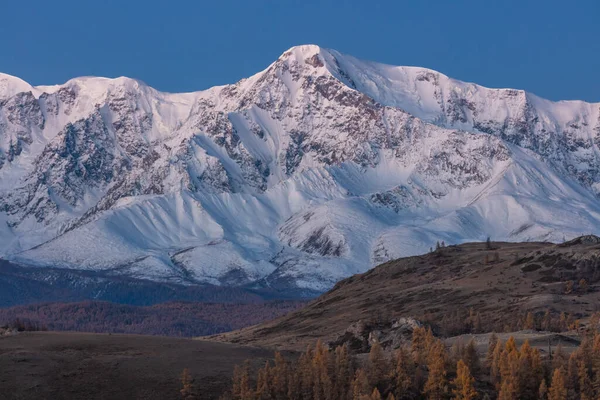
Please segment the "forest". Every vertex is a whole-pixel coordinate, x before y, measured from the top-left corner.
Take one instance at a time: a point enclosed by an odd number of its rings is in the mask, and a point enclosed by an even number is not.
[[[85,301],[73,303],[52,303],[0,308],[0,326],[14,326],[18,329],[28,330],[32,327],[38,330],[71,331],[106,333],[144,334],[183,337],[193,337],[219,333],[237,329],[272,319],[302,307],[305,303],[301,301],[272,301],[245,304],[225,303],[172,302],[148,306],[136,306],[96,301]]]
[[[319,341],[314,348],[310,347],[297,358],[287,359],[280,353],[275,354],[274,361],[268,362],[254,374],[248,361],[235,369],[231,390],[222,396],[222,400],[274,400],[279,399],[302,400],[382,400],[423,399],[440,400],[444,399],[467,400],[479,399],[588,400],[600,398],[600,335],[596,329],[582,332],[582,341],[577,350],[568,355],[560,344],[549,354],[544,355],[526,341],[518,347],[513,335],[503,343],[496,334],[490,335],[486,353],[479,355],[474,339],[465,344],[458,342],[449,348],[427,328],[414,329],[411,342],[391,352],[386,352],[378,342],[374,342],[367,357],[353,356],[346,345],[331,349]],[[190,400],[196,398],[199,388],[195,387],[190,371],[183,371],[181,397]]]

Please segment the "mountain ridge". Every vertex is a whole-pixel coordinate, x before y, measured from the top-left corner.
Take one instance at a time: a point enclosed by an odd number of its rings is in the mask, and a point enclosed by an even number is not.
[[[554,103],[515,89],[491,89],[455,80],[431,70],[415,67],[397,67],[364,61],[313,45],[292,47],[264,70],[237,83],[184,94],[160,92],[132,78],[74,78],[63,85],[31,87],[30,92],[22,92],[24,81],[0,74],[0,224],[0,255],[19,263],[105,271],[152,280],[225,285],[251,285],[326,290],[340,279],[396,257],[426,252],[437,240],[455,243],[492,237],[507,240],[560,240],[596,230],[600,212],[597,196],[600,189],[600,104],[571,101]]]

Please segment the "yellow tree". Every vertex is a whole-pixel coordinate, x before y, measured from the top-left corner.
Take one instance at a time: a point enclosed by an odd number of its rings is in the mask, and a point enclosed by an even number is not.
[[[513,400],[518,399],[517,391],[515,387],[514,382],[508,381],[502,381],[502,383],[498,395],[497,399],[500,400]]]
[[[260,369],[258,373],[255,396],[257,400],[269,400],[272,398],[271,393],[271,389],[270,385],[271,379],[271,372],[268,360],[265,364],[264,368]]]
[[[443,343],[439,340],[433,343],[432,343],[427,362],[428,361],[429,374],[424,387],[424,393],[429,400],[441,400],[447,397],[448,391],[448,387],[446,365],[446,351]]]
[[[341,400],[345,400],[349,398],[351,394],[352,378],[352,363],[351,363],[347,345],[339,346],[335,349],[334,368],[334,379],[335,377],[333,392],[333,398]]]
[[[189,370],[190,369],[185,368],[182,373],[180,380],[181,380],[182,388],[180,391],[181,395],[184,400],[190,400],[195,398],[195,394],[194,381]]]
[[[233,386],[232,390],[234,399],[239,400],[249,400],[253,399],[254,395],[250,385],[249,372],[249,363],[246,361],[242,367],[236,366],[234,369],[233,382]]]
[[[366,371],[371,387],[376,387],[383,389],[381,386],[385,381],[386,377],[388,376],[389,366],[382,347],[378,341],[375,341],[372,345],[369,354],[366,366]]]
[[[361,368],[356,371],[355,377],[352,384],[353,400],[361,400],[365,396],[370,396],[370,388],[366,372]]]
[[[532,330],[536,328],[535,319],[535,318],[532,312],[528,312],[526,318],[525,325],[525,329],[529,329]]]
[[[275,352],[275,362],[273,367],[271,371],[271,380],[272,392],[275,398],[284,398],[287,396],[289,388],[288,389],[289,383],[289,372],[288,365],[285,359],[280,352]]]
[[[426,331],[424,327],[416,327],[413,331],[412,336],[411,351],[414,361],[418,364],[422,364],[424,361],[426,335]]]
[[[552,378],[551,386],[550,386],[548,394],[548,400],[567,400],[567,393],[568,395],[565,379],[565,375],[564,368],[561,367],[560,369],[555,369]]]
[[[588,370],[583,359],[578,362],[578,371],[579,389],[581,400],[593,400],[593,392],[592,383],[589,375]]]
[[[477,398],[477,393],[474,387],[475,380],[471,374],[467,365],[463,360],[459,360],[457,364],[457,375],[452,383],[454,387],[453,392],[453,399],[458,400],[471,400]]]
[[[369,399],[372,400],[382,400],[381,394],[377,388],[374,388]]]
[[[488,341],[488,346],[486,356],[486,364],[487,368],[491,368],[493,360],[494,354],[494,352],[498,343],[498,338],[496,334],[494,333],[493,332]]]
[[[332,398],[332,394],[333,386],[329,374],[329,370],[330,360],[329,362],[330,353],[323,343],[319,340],[315,349],[312,362],[313,380],[313,398],[317,400],[327,400]]]
[[[404,347],[397,350],[395,357],[394,384],[396,397],[400,400],[409,397],[411,389],[413,386],[413,382],[412,377],[414,372],[413,363],[407,351]]]
[[[474,339],[471,339],[465,348],[464,347],[462,358],[472,374],[476,375],[479,371],[479,356],[476,350],[475,343]]]
[[[504,346],[502,342],[498,341],[495,346],[493,351],[491,364],[490,367],[490,378],[492,383],[496,386],[497,390],[501,389],[500,388],[500,384],[501,374],[500,370]]]
[[[548,389],[545,378],[543,379],[538,391],[538,396],[539,400],[547,400],[548,393]]]

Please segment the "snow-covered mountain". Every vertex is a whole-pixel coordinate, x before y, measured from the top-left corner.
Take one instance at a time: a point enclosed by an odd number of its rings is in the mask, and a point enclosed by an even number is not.
[[[238,83],[185,94],[161,93],[134,79],[76,78],[62,85],[34,87],[15,77],[0,74],[0,256],[29,265],[98,270],[161,281],[325,290],[340,279],[391,259],[425,252],[438,241],[450,243],[485,239],[489,234],[494,240],[560,240],[584,233],[600,233],[600,105],[576,101],[551,102],[520,90],[487,88],[459,81],[425,68],[389,66],[365,61],[312,45],[291,48],[265,70]]]

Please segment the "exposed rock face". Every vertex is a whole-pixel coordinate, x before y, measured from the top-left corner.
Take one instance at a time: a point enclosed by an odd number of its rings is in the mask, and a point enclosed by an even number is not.
[[[189,94],[165,94],[132,79],[79,78],[55,87],[32,87],[17,78],[0,75],[0,255],[27,263],[112,271],[151,279],[236,285],[245,284],[325,290],[342,278],[398,256],[422,253],[440,239],[448,243],[485,238],[520,240],[558,240],[597,230],[600,214],[597,194],[600,189],[600,105],[580,102],[552,103],[519,90],[495,90],[456,81],[432,70],[374,64],[315,46],[298,46],[286,52],[266,70],[237,83]]]
[[[386,322],[370,323],[362,320],[352,324],[346,329],[345,333],[329,344],[333,347],[344,345],[348,346],[351,351],[358,353],[368,353],[374,342],[379,342],[383,348],[391,350],[396,349],[411,342],[414,329],[422,326],[421,322],[411,317],[402,317],[398,319]]]

